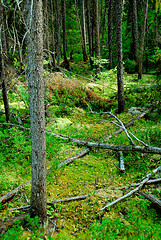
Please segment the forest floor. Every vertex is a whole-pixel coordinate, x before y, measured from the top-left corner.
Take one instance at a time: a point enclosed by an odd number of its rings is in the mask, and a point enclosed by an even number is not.
[[[11,211],[11,209],[29,205],[31,183],[26,184],[11,200],[4,204],[0,204],[0,239],[61,239],[65,240],[86,239],[161,239],[161,229],[160,225],[161,215],[161,210],[138,192],[110,207],[106,211],[100,210],[107,204],[124,195],[136,187],[128,185],[141,182],[144,177],[161,165],[160,155],[158,154],[124,151],[123,156],[125,171],[120,171],[119,158],[119,152],[107,149],[93,148],[85,156],[75,159],[67,166],[59,166],[61,162],[81,152],[86,146],[81,147],[77,144],[55,136],[52,133],[86,141],[118,145],[131,145],[130,141],[125,132],[112,136],[109,140],[104,139],[120,128],[115,124],[121,124],[108,114],[96,114],[102,112],[111,112],[125,124],[146,110],[144,117],[138,119],[128,128],[136,137],[150,146],[161,147],[161,104],[160,100],[161,86],[155,75],[144,75],[142,80],[137,81],[137,75],[125,73],[124,78],[126,109],[124,113],[117,115],[117,83],[115,70],[105,72],[97,79],[86,73],[85,66],[83,70],[78,76],[71,73],[46,73],[47,97],[49,104],[49,117],[46,117],[47,141],[47,169],[51,169],[47,175],[47,203],[55,201],[52,206],[47,205],[47,214],[55,226],[52,234],[48,232],[42,234],[38,219],[30,219],[28,215],[24,218],[24,211],[15,210]],[[21,119],[23,127],[5,125],[5,116],[3,112],[2,96],[0,96],[0,182],[1,196],[14,189],[27,181],[31,180],[31,148],[29,131],[24,128],[29,128],[29,118],[27,84],[25,76],[19,78],[14,74],[10,77],[9,94],[10,103],[12,114],[12,122],[17,125]],[[161,200],[161,184],[145,185],[143,191]],[[59,200],[76,197],[84,195],[84,199],[78,199],[74,201],[64,202]],[[153,179],[161,178],[161,173],[151,175]],[[136,144],[142,146],[142,144],[132,137]],[[81,77],[83,71],[85,77]],[[13,219],[17,220],[13,225]]]

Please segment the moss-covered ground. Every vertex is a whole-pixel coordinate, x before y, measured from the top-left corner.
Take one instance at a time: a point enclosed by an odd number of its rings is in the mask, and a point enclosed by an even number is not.
[[[92,149],[89,154],[64,167],[58,168],[60,162],[80,152],[82,148],[74,143],[65,141],[47,133],[47,168],[51,170],[47,175],[47,202],[89,194],[90,196],[83,200],[64,203],[55,203],[53,207],[47,206],[48,216],[57,226],[53,235],[47,232],[43,234],[40,229],[38,219],[31,220],[28,216],[23,220],[18,220],[13,226],[10,219],[23,214],[19,211],[10,211],[10,209],[27,205],[27,199],[30,200],[30,184],[26,185],[11,201],[0,205],[0,226],[7,222],[5,230],[1,228],[0,239],[60,239],[65,240],[82,239],[161,239],[160,210],[142,196],[137,193],[110,208],[106,212],[100,211],[103,206],[128,192],[132,188],[118,188],[124,186],[141,181],[143,177],[159,166],[161,162],[160,155],[135,152],[124,152],[125,172],[121,172],[119,168],[119,153],[104,149]],[[138,81],[136,75],[124,74],[125,87],[126,109],[122,114],[117,115],[117,95],[116,72],[112,70],[102,73],[99,79],[93,80],[91,76],[87,75],[88,79],[84,79],[68,74],[68,79],[59,74],[47,74],[49,110],[50,117],[46,118],[46,129],[56,134],[61,134],[80,139],[101,143],[103,139],[118,129],[119,127],[109,121],[118,122],[107,115],[97,115],[90,112],[89,105],[95,111],[112,111],[124,124],[137,116],[127,111],[132,107],[136,107],[139,111],[152,106],[152,110],[147,113],[144,118],[138,119],[128,130],[148,145],[161,147],[161,114],[160,99],[161,87],[154,75],[144,75],[142,80]],[[30,135],[28,131],[14,126],[0,125],[0,190],[1,196],[25,182],[31,179],[31,152]],[[29,127],[29,121],[28,100],[25,79],[17,81],[17,77],[10,79],[9,98],[13,113],[12,122],[17,124],[16,116],[20,117],[24,127]],[[119,144],[130,144],[129,140],[124,132],[120,133],[104,143]],[[145,191],[161,200],[161,189],[160,185],[145,186]],[[5,123],[5,115],[0,113],[0,123]],[[0,101],[0,107],[3,111],[2,95]],[[161,174],[156,174],[153,178],[160,178]]]

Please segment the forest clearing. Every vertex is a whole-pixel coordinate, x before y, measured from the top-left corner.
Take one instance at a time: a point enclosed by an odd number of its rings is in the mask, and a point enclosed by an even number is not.
[[[118,239],[129,240],[161,239],[161,97],[161,9],[161,2],[149,0],[130,1],[114,0],[79,0],[62,1],[54,0],[37,0],[17,1],[8,0],[0,2],[0,81],[1,85],[0,98],[0,240],[35,240],[39,239],[72,240]]]

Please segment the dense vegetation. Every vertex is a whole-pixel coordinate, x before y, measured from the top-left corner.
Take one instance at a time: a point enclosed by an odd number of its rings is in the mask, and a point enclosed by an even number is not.
[[[136,187],[128,185],[140,182],[146,175],[161,165],[160,155],[130,151],[122,152],[126,171],[120,171],[119,164],[119,152],[106,149],[94,148],[90,150],[88,154],[81,158],[75,160],[67,166],[59,166],[61,162],[78,153],[87,146],[81,147],[75,143],[56,137],[52,133],[86,141],[118,145],[131,144],[124,131],[105,141],[106,136],[112,135],[118,128],[116,119],[102,112],[109,111],[119,118],[124,124],[135,118],[142,112],[147,111],[143,118],[139,118],[127,129],[147,145],[160,148],[161,144],[161,102],[160,98],[161,88],[160,74],[161,70],[161,56],[160,43],[156,35],[156,25],[159,37],[160,29],[161,11],[156,9],[154,1],[150,1],[148,15],[144,56],[143,61],[143,74],[142,79],[138,79],[134,54],[133,43],[130,1],[124,1],[123,23],[124,85],[126,106],[124,113],[118,114],[117,91],[117,78],[115,41],[113,47],[113,68],[109,70],[108,55],[109,51],[108,46],[107,22],[105,26],[104,39],[102,47],[102,57],[100,61],[101,73],[96,75],[95,67],[91,68],[90,59],[83,61],[81,36],[79,22],[79,9],[76,1],[66,1],[67,55],[69,60],[71,51],[73,51],[70,72],[60,67],[53,70],[50,65],[50,59],[44,56],[44,73],[46,84],[46,96],[45,103],[48,102],[49,114],[46,118],[47,164],[48,173],[47,178],[47,203],[55,202],[52,206],[47,204],[47,211],[49,219],[48,228],[43,230],[38,217],[31,218],[22,210],[17,210],[17,208],[28,205],[30,201],[31,191],[31,183],[26,184],[14,197],[5,203],[1,202],[0,207],[0,239],[6,240],[11,239],[61,239],[65,240],[72,239],[161,239],[160,219],[161,221],[160,209],[138,192],[104,211],[100,211],[105,205],[126,194]],[[21,48],[15,47],[9,54],[9,60],[5,68],[5,75],[8,79],[7,86],[11,117],[7,124],[6,120],[2,92],[0,94],[0,192],[2,196],[31,179],[31,168],[32,162],[31,149],[29,108],[27,74],[26,69],[25,46],[23,50],[23,59],[21,63]],[[24,31],[21,24],[14,25],[22,13],[17,10],[17,14],[13,15],[13,11],[17,6],[15,1],[7,0],[6,15],[11,24],[14,18],[13,28],[8,29],[12,37],[18,30],[18,40],[23,43]],[[145,185],[143,191],[161,200],[161,184]],[[67,202],[56,202],[56,200],[85,195],[90,195],[82,200]],[[138,9],[139,31],[141,27],[144,1],[138,1]],[[99,1],[100,16],[103,16],[103,11],[106,1]],[[161,173],[153,174],[153,179],[160,178]],[[136,144],[141,146],[143,145],[132,137]],[[100,32],[104,29],[100,20]],[[61,55],[60,62],[64,62],[64,57]],[[58,31],[55,20],[54,30]],[[115,31],[112,36],[115,38]]]

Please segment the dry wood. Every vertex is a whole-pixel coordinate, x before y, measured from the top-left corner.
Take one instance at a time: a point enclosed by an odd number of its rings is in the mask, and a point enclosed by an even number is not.
[[[28,181],[24,183],[16,188],[7,193],[0,198],[0,203],[4,203],[3,204],[12,199],[15,195],[16,194],[21,191],[24,186],[29,183],[31,183],[31,179],[30,181]]]
[[[141,191],[137,191],[140,192],[138,193],[144,196],[146,198],[151,201],[161,209],[161,201],[156,198],[153,196],[147,193]]]
[[[119,151],[120,161],[120,169],[123,173],[125,171],[124,160],[123,159],[123,155],[122,151]]]
[[[161,178],[156,179],[150,180],[149,181],[144,184],[146,185],[157,184],[161,182]],[[127,186],[118,187],[117,189],[126,189],[126,188],[139,186],[140,183],[135,183],[137,184],[130,184]]]
[[[72,138],[68,136],[61,135],[55,134],[50,132],[50,134],[54,136],[65,140],[68,141],[74,142],[78,144],[79,145],[86,146],[90,148],[95,148],[108,149],[116,151],[136,151],[144,153],[148,153],[161,154],[161,148],[157,147],[150,146],[142,147],[141,147],[137,145],[133,146],[127,145],[120,145],[106,144],[94,142],[90,142],[73,138]]]
[[[134,189],[123,196],[108,204],[104,207],[101,209],[100,208],[100,212],[102,210],[104,210],[113,205],[121,201],[130,196],[141,189],[145,183],[149,181],[149,180],[152,175],[154,173],[156,173],[160,171],[161,171],[161,166],[160,166],[154,170],[152,171],[154,172],[152,173],[147,174],[140,183],[139,186],[138,186]]]
[[[12,199],[15,195],[16,194],[21,191],[24,186],[29,183],[31,183],[31,179],[30,181],[24,183],[11,191],[7,193],[3,196],[0,199],[0,203],[4,203],[3,204]],[[85,149],[81,151],[77,154],[69,158],[64,161],[63,161],[58,165],[58,169],[59,168],[64,165],[68,165],[76,159],[78,159],[84,156],[90,152],[90,149],[88,148],[86,149]],[[50,168],[47,172],[48,173],[50,172]]]
[[[127,123],[125,125],[126,128],[130,126],[137,120],[140,118],[143,118],[145,115],[149,110],[147,110],[145,111],[134,118]],[[119,128],[118,130],[106,137],[103,141],[103,142],[107,140],[108,140],[115,135],[120,134],[124,129],[123,128]]]
[[[86,148],[86,149],[81,150],[79,153],[71,157],[70,157],[64,161],[63,161],[58,165],[58,169],[59,168],[64,165],[68,165],[76,159],[78,159],[88,154],[89,153],[91,149],[90,148]]]
[[[51,203],[46,203],[51,206],[55,204],[56,203],[68,202],[73,201],[83,200],[90,196],[91,195],[81,195],[83,196],[78,196],[70,198],[63,199],[57,200],[52,201]]]

